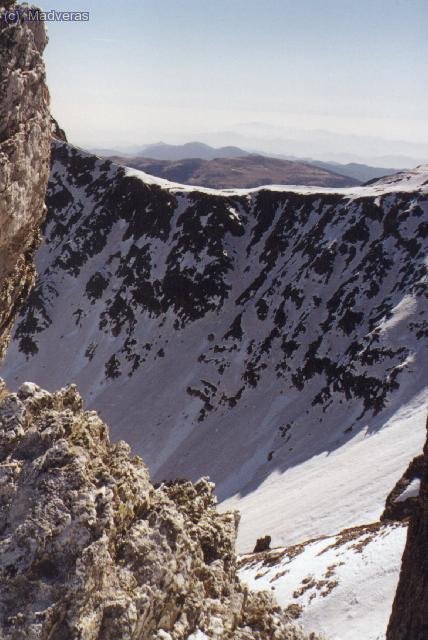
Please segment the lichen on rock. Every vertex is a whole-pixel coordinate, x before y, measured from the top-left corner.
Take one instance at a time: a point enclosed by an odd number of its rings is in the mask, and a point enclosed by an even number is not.
[[[190,637],[238,640],[297,640],[304,637],[267,593],[252,594],[237,579],[234,547],[238,516],[234,513],[221,514],[216,510],[211,483],[203,478],[195,484],[185,481],[152,486],[146,466],[138,457],[132,457],[128,446],[123,441],[111,445],[106,427],[95,411],[83,411],[81,398],[73,385],[52,394],[26,382],[16,393],[0,392],[0,633],[2,640],[28,639],[143,640],[186,640]]]

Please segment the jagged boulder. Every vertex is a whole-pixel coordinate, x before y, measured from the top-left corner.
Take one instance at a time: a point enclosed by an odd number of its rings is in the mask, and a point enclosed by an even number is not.
[[[424,463],[418,502],[410,521],[406,545],[403,556],[400,577],[386,636],[387,640],[426,640],[428,636],[428,439],[424,449]]]
[[[15,395],[2,388],[0,409],[0,637],[4,640],[28,639],[145,640],[231,639],[236,640],[297,640],[304,637],[267,593],[253,594],[241,585],[236,575],[235,539],[238,517],[235,513],[220,514],[216,511],[211,482],[203,478],[195,484],[184,481],[153,486],[142,460],[131,456],[127,445],[122,442],[111,445],[106,427],[94,411],[83,411],[81,398],[73,385],[52,395],[31,383],[25,383]]]
[[[271,538],[271,536],[267,535],[265,536],[257,539],[255,546],[253,550],[253,553],[259,553],[270,550]]]
[[[13,2],[0,2],[0,225],[0,358],[4,353],[10,328],[21,303],[34,281],[33,253],[39,238],[39,228],[45,212],[44,199],[48,176],[51,133],[49,110],[49,99],[42,55],[47,40],[43,23],[27,21],[23,18],[16,23],[9,23],[5,18],[5,10],[14,11],[19,8]]]

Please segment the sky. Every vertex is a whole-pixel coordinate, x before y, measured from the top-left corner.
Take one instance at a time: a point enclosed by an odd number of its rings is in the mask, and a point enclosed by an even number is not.
[[[215,132],[241,132],[244,140],[254,123],[263,131],[264,140],[299,131],[322,130],[345,136],[366,136],[428,144],[428,39],[426,35],[428,0],[209,0],[121,0],[56,0],[54,9],[89,11],[90,19],[85,23],[50,22],[48,28],[50,41],[46,51],[46,60],[53,112],[72,142],[87,147],[124,146],[158,141],[183,142],[196,137],[215,140]],[[42,2],[45,11],[54,7]]]

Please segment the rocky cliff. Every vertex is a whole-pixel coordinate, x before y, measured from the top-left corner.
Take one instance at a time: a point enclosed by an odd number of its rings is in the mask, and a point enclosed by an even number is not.
[[[428,636],[428,440],[424,449],[424,467],[420,486],[418,503],[409,525],[406,547],[404,551],[398,587],[387,632],[387,640],[426,640]]]
[[[9,331],[17,310],[34,279],[32,256],[39,237],[39,227],[44,215],[44,200],[49,167],[50,125],[48,107],[48,98],[42,54],[46,43],[45,31],[42,23],[22,21],[9,25],[5,18],[5,10],[15,10],[13,3],[0,2],[0,223],[0,357],[3,355]]]
[[[236,576],[235,539],[238,517],[235,513],[220,514],[216,511],[211,484],[204,478],[194,485],[186,481],[153,487],[141,459],[131,457],[126,443],[110,444],[106,428],[96,413],[83,411],[81,398],[72,386],[52,395],[27,382],[14,395],[4,392],[0,408],[0,635],[2,639],[121,640],[201,640],[205,639],[256,640],[298,640],[304,637],[266,593],[254,594],[242,587]]]

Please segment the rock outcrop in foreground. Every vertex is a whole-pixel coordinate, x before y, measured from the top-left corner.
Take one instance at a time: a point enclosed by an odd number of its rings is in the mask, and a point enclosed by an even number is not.
[[[387,640],[426,640],[428,636],[428,439],[424,449],[424,467],[421,481],[418,505],[410,521],[406,545],[403,557],[399,582],[390,620],[387,632]]]
[[[303,637],[266,593],[254,594],[243,587],[236,576],[235,537],[238,520],[237,513],[220,514],[216,511],[211,484],[205,478],[194,484],[185,481],[153,487],[141,459],[131,457],[126,443],[111,444],[106,427],[94,411],[83,411],[81,399],[73,385],[52,395],[31,383],[25,383],[15,395],[1,390],[0,420],[0,636],[4,640],[14,639],[163,640],[231,639],[236,640],[298,640]]]
[[[42,55],[47,40],[43,23],[23,21],[17,24],[8,24],[4,17],[6,9],[14,9],[15,5],[9,2],[0,2],[0,358],[4,353],[10,328],[20,305],[34,280],[33,254],[39,238],[39,227],[45,212],[44,200],[49,168],[51,130],[48,107],[49,100]]]

